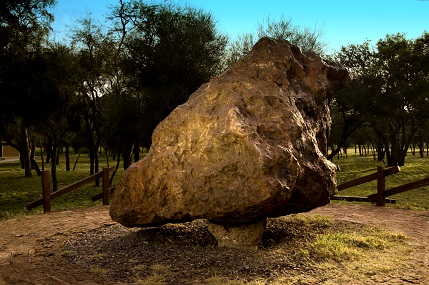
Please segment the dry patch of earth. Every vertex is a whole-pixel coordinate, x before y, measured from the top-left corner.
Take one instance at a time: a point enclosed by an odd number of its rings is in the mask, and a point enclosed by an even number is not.
[[[198,220],[190,223],[143,229],[127,229],[113,222],[108,215],[108,207],[97,207],[29,216],[0,222],[0,284],[205,284],[401,284],[429,284],[429,211],[411,211],[365,205],[341,204],[331,204],[312,211],[308,214],[271,219],[258,251],[252,252],[217,248],[214,240],[207,230],[206,221]],[[383,231],[407,235],[402,245],[385,255],[382,250],[375,249],[370,266],[377,266],[377,259],[391,259],[386,268],[378,268],[372,272],[371,267],[355,262],[352,256],[346,263],[343,259],[337,262],[335,257],[325,260],[318,254],[313,254],[315,238],[322,235],[334,237],[339,233],[368,232]]]

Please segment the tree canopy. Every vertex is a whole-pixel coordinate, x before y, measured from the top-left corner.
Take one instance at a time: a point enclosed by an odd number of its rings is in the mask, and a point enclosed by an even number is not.
[[[365,123],[370,125],[376,137],[373,141],[377,142],[377,149],[381,154],[386,155],[388,165],[404,165],[406,154],[413,139],[417,132],[427,124],[429,119],[429,93],[428,42],[429,36],[426,32],[420,37],[413,40],[406,39],[404,34],[388,35],[377,42],[374,48],[370,48],[368,41],[360,45],[351,45],[342,48],[340,52],[336,55],[336,59],[344,65],[350,68],[353,79],[352,85],[346,90],[338,94],[335,100],[335,108],[344,113],[343,120],[344,125],[343,132],[348,132],[344,129],[351,124],[359,125]]]
[[[19,150],[26,176],[31,176],[30,156],[28,145],[28,129],[31,125],[41,114],[41,97],[46,95],[41,92],[38,75],[41,67],[40,63],[42,44],[48,33],[50,25],[53,19],[52,15],[47,10],[56,3],[52,0],[4,0],[0,4],[0,97],[2,104],[2,112],[0,116],[0,137]],[[16,126],[17,130],[10,132],[10,126]]]
[[[100,149],[110,150],[123,159],[125,169],[130,164],[133,152],[137,160],[140,146],[150,147],[152,131],[174,108],[185,102],[195,90],[248,53],[260,37],[285,39],[301,47],[302,51],[311,51],[325,55],[324,31],[316,26],[312,28],[296,26],[291,20],[283,17],[278,21],[267,19],[258,25],[254,33],[247,33],[230,42],[227,36],[219,32],[213,15],[202,10],[165,1],[161,4],[149,4],[141,0],[118,0],[118,4],[112,7],[107,23],[104,27],[89,16],[77,21],[68,44],[50,42],[47,37],[53,17],[48,10],[56,4],[56,0],[5,0],[0,2],[0,93],[2,108],[0,115],[0,138],[19,150],[27,176],[31,176],[31,159],[30,146],[34,147],[36,141],[42,141],[49,154],[55,157],[57,149],[66,146],[84,147],[89,150],[91,161],[90,174],[98,171],[98,158]],[[331,104],[333,126],[330,138],[332,149],[330,159],[355,136],[360,142],[364,136],[376,146],[380,159],[386,158],[389,165],[403,165],[406,153],[411,143],[423,144],[429,125],[429,33],[415,39],[407,39],[404,34],[388,35],[372,46],[370,42],[345,46],[331,58],[348,68],[353,78],[350,87],[337,93]]]
[[[113,18],[116,22],[116,31],[120,32],[123,45],[120,61],[120,68],[127,82],[126,87],[120,91],[119,96],[133,96],[135,101],[141,99],[142,103],[134,104],[135,108],[123,110],[126,114],[135,113],[144,116],[136,123],[141,126],[139,134],[133,139],[139,138],[141,143],[146,147],[150,146],[152,132],[158,123],[162,120],[178,105],[184,103],[196,89],[221,71],[222,58],[227,41],[226,37],[217,32],[214,20],[210,14],[194,8],[187,7],[183,8],[172,4],[154,5],[149,5],[139,1],[131,1],[114,8]]]

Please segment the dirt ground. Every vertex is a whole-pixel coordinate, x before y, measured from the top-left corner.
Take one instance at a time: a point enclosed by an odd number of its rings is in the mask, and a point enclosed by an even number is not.
[[[120,259],[122,252],[118,252],[113,261],[102,254],[97,255],[90,249],[111,242],[113,235],[119,243],[128,238],[131,248],[124,248],[128,252],[135,250],[133,243],[142,235],[136,230],[123,228],[112,221],[108,213],[109,208],[105,206],[96,207],[37,215],[32,215],[0,222],[0,285],[23,284],[130,284],[130,270],[115,271],[114,275],[102,274],[107,266],[123,268],[123,263],[130,263],[127,268],[131,268],[136,259],[128,256],[125,262]],[[339,222],[339,226],[345,225],[345,222],[360,225],[378,226],[390,231],[403,233],[409,237],[408,242],[411,248],[410,259],[397,273],[378,276],[370,284],[429,284],[429,211],[414,211],[353,204],[331,204],[311,211],[311,213],[332,217]],[[180,249],[181,253],[174,253],[179,239],[173,240],[173,245],[160,249],[157,243],[151,250],[157,254],[161,252],[171,263],[174,258],[189,260],[188,262],[200,262],[202,267],[216,268],[217,259],[206,256],[204,248],[210,248],[210,238],[200,231],[201,225],[196,222],[191,230],[194,242],[208,242],[197,248],[197,252],[191,252],[192,245],[183,245]],[[167,269],[176,273],[175,278],[181,274],[183,278],[165,282],[165,284],[200,284],[193,281],[193,274],[204,274],[205,271],[184,270],[179,267]],[[239,266],[233,263],[238,254],[225,251],[222,256],[215,255],[224,261],[229,260],[228,267],[237,266],[240,274],[259,275],[266,274],[258,267],[254,273],[251,268]],[[145,232],[146,235],[152,235],[156,238],[174,239],[174,233],[168,232],[163,235],[157,230],[152,229]],[[154,258],[154,262],[160,267],[160,260],[146,254],[145,259]],[[98,267],[91,267],[90,263],[99,258]],[[280,258],[274,262],[270,261],[273,265],[281,267]],[[190,235],[190,230],[186,229],[181,235]],[[303,266],[303,270],[313,270],[297,263],[296,267]],[[246,254],[237,256],[241,259],[250,257]],[[292,235],[293,233],[281,232],[280,235]],[[86,256],[91,256],[93,260],[86,260]],[[352,284],[369,284],[357,282]],[[195,237],[197,231],[199,236]],[[116,266],[111,264],[117,262]]]

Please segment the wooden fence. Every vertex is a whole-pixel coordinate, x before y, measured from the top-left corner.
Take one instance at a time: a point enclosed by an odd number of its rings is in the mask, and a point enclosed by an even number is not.
[[[30,210],[38,206],[43,205],[44,212],[51,212],[51,202],[52,200],[62,196],[102,177],[102,193],[96,195],[92,197],[92,200],[95,201],[102,198],[103,200],[103,205],[109,205],[109,195],[111,191],[109,185],[109,173],[115,170],[115,167],[110,167],[108,168],[103,168],[103,171],[97,173],[79,181],[55,192],[51,193],[50,182],[50,171],[46,170],[41,172],[42,182],[42,198],[38,200],[32,202],[26,205],[27,209]]]
[[[372,194],[366,197],[347,196],[335,195],[330,199],[335,200],[359,201],[366,202],[375,202],[377,206],[384,206],[386,202],[395,204],[396,200],[387,198],[386,197],[401,193],[416,188],[424,186],[429,185],[429,177],[424,179],[413,182],[396,187],[386,190],[385,187],[385,178],[390,175],[400,172],[400,168],[398,166],[387,169],[384,169],[383,166],[378,166],[376,172],[372,174],[345,183],[338,186],[338,191],[353,187],[370,181],[377,180],[377,193]]]
[[[386,197],[407,191],[416,188],[429,185],[429,177],[413,182],[386,190],[385,187],[385,178],[390,175],[400,172],[400,168],[398,166],[387,169],[384,169],[383,166],[378,166],[375,173],[344,183],[338,186],[337,190],[341,191],[370,181],[377,180],[377,192],[366,197],[349,196],[333,195],[330,200],[362,201],[363,202],[375,202],[377,206],[384,206],[386,202],[393,203],[397,200],[386,198]],[[27,209],[30,210],[43,204],[44,212],[51,212],[51,201],[83,186],[102,177],[102,192],[93,196],[92,201],[103,199],[103,205],[109,205],[109,195],[114,191],[109,186],[109,173],[115,170],[115,167],[110,167],[108,168],[103,168],[103,171],[81,180],[62,189],[52,193],[50,187],[50,172],[47,170],[41,172],[42,182],[42,198],[26,205]]]

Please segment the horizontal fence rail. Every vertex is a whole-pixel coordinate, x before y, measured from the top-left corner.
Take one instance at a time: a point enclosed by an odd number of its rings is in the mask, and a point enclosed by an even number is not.
[[[384,192],[384,196],[386,197],[390,196],[404,192],[420,187],[422,187],[428,185],[429,185],[429,177],[423,179],[406,184],[389,189],[385,191]],[[368,198],[373,199],[375,199],[372,197],[376,194],[371,194],[373,195],[369,195]]]
[[[379,167],[378,166],[377,171],[378,172],[365,176],[356,179],[342,184],[338,186],[338,191],[340,191],[349,188],[372,181],[378,179],[379,175]],[[383,176],[387,176],[400,172],[400,168],[397,166],[388,169],[384,169],[381,165],[382,174]]]
[[[81,187],[98,179],[102,178],[102,186],[103,192],[94,196],[92,201],[94,201],[102,198],[103,200],[103,205],[109,205],[109,195],[111,190],[109,188],[109,173],[115,170],[115,167],[111,167],[102,169],[104,170],[81,180],[52,193],[50,187],[50,172],[47,170],[41,172],[42,180],[42,198],[32,202],[26,205],[26,208],[29,210],[33,209],[38,206],[43,205],[44,209],[44,212],[51,212],[51,201],[66,194],[71,192]],[[94,197],[98,197],[95,200]]]
[[[348,201],[369,202],[375,202],[377,206],[384,206],[386,202],[395,204],[396,200],[390,199],[386,199],[385,192],[385,178],[390,175],[400,172],[400,168],[397,166],[388,169],[384,169],[383,166],[378,166],[376,172],[356,179],[342,184],[337,187],[338,191],[346,189],[362,184],[375,180],[377,180],[377,193],[371,195],[367,197],[345,196],[335,195],[330,198],[333,200],[344,200]]]
[[[401,193],[410,190],[420,187],[424,186],[429,185],[429,177],[423,179],[399,186],[386,190],[385,187],[385,177],[400,172],[400,168],[397,166],[387,169],[383,169],[383,166],[377,166],[377,172],[369,175],[358,178],[352,181],[347,182],[342,184],[337,187],[337,190],[340,191],[368,182],[375,180],[377,180],[377,193],[372,194],[366,197],[346,196],[335,195],[330,198],[333,200],[339,200],[369,202],[375,202],[377,206],[384,206],[386,202],[391,203],[396,203],[396,200],[387,198],[386,197]]]
[[[94,202],[100,199],[103,199],[104,195],[104,191],[101,193],[99,193],[91,197],[91,200]],[[113,187],[109,189],[109,194],[113,194],[115,189],[115,187]]]

